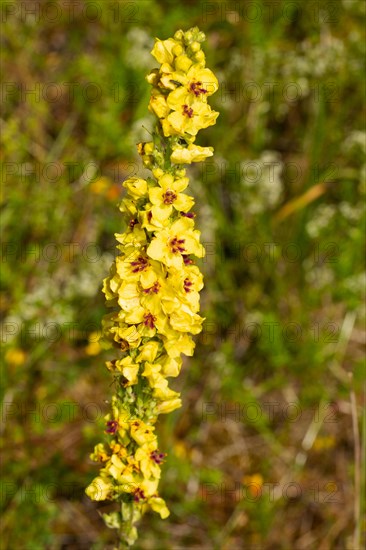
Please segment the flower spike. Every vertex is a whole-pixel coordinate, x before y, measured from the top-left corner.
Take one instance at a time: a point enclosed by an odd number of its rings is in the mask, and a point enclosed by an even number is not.
[[[189,181],[183,165],[202,161],[213,155],[213,147],[201,147],[194,142],[200,130],[215,124],[218,113],[211,109],[207,99],[218,90],[218,82],[212,71],[205,67],[205,56],[200,46],[206,36],[196,27],[185,32],[180,30],[167,40],[156,39],[152,54],[160,65],[146,77],[152,88],[148,109],[158,117],[152,141],[138,144],[137,148],[145,167],[151,170],[153,176],[146,179],[130,177],[122,184],[127,193],[120,206],[126,225],[125,233],[116,235],[119,252],[103,285],[107,305],[114,309],[103,320],[103,339],[116,349],[116,358],[106,363],[116,382],[116,394],[112,397],[111,411],[106,417],[105,431],[110,441],[96,445],[91,458],[101,465],[100,473],[85,490],[93,501],[111,500],[121,504],[118,511],[103,515],[106,525],[119,530],[121,547],[131,546],[137,538],[136,524],[144,512],[151,509],[165,519],[170,513],[158,491],[161,469],[167,455],[159,449],[155,427],[159,414],[166,414],[182,406],[180,394],[169,387],[168,378],[178,376],[182,363],[181,355],[192,356],[195,345],[191,337],[201,331],[203,319],[199,314],[199,292],[203,286],[202,275],[193,258],[202,258],[205,252],[200,240],[200,232],[195,228],[192,197],[185,193]]]

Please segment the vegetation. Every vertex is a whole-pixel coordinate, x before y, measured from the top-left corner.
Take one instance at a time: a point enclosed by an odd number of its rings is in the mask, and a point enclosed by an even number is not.
[[[136,143],[149,140],[154,117],[146,114],[151,89],[144,76],[157,65],[150,53],[155,37],[168,38],[184,25],[184,30],[197,25],[206,35],[205,54],[221,86],[209,103],[220,114],[215,125],[203,131],[198,143],[215,148],[215,156],[187,169],[206,258],[196,261],[205,278],[200,311],[205,320],[193,357],[187,359],[172,389],[181,393],[183,407],[158,419],[159,448],[167,453],[159,489],[172,514],[166,520],[149,513],[142,518],[137,550],[204,549],[320,549],[357,550],[363,546],[364,521],[365,451],[362,421],[365,331],[364,290],[365,159],[363,36],[364,1],[358,0],[319,2],[198,2],[177,3],[169,0],[132,2],[21,2],[2,2],[3,96],[6,101],[2,123],[2,275],[1,298],[3,359],[2,466],[2,539],[4,549],[113,549],[115,532],[106,528],[100,514],[113,511],[113,504],[90,502],[84,491],[98,472],[89,455],[103,431],[113,389],[104,363],[114,357],[97,343],[105,308],[101,285],[115,256],[115,234],[125,231],[117,205],[126,194],[120,183],[128,177],[147,174],[136,152]]]

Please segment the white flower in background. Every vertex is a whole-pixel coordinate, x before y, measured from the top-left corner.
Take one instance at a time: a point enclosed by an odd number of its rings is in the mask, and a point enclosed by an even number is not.
[[[100,291],[100,280],[108,271],[113,255],[109,253],[105,253],[93,261],[89,261],[79,267],[79,271],[71,275],[66,276],[64,272],[59,272],[49,276],[42,275],[37,278],[37,286],[30,288],[21,301],[17,308],[12,311],[6,321],[13,324],[13,318],[20,327],[25,323],[30,323],[33,328],[28,329],[30,337],[38,338],[50,336],[47,331],[52,324],[60,327],[64,324],[72,322],[76,317],[78,313],[72,302],[81,296],[86,297],[92,297]]]
[[[354,275],[350,277],[344,279],[342,283],[343,287],[355,293],[363,295],[365,294],[366,282],[366,272],[362,272]]]
[[[362,153],[366,154],[366,132],[357,130],[355,131],[354,131],[348,136],[344,142],[344,147],[345,151],[350,151],[350,150],[359,148],[360,149]]]
[[[100,279],[108,273],[110,264],[113,259],[113,255],[107,252],[96,258],[95,261],[90,261],[85,264],[79,272],[69,277],[68,280],[67,285],[63,292],[64,298],[70,300],[79,296],[92,297],[100,290]]]
[[[150,52],[154,42],[149,34],[143,29],[139,27],[132,27],[126,35],[129,46],[125,56],[125,61],[128,66],[137,67],[143,70],[151,69],[151,56]]]
[[[313,217],[306,225],[306,230],[309,236],[313,238],[317,238],[320,234],[324,228],[326,228],[334,217],[336,213],[336,209],[334,205],[321,204],[316,208],[314,212]]]
[[[305,275],[305,280],[316,289],[321,289],[328,285],[332,284],[335,279],[335,275],[333,270],[328,265],[324,264],[320,266],[314,266],[313,259],[308,259],[304,261],[304,266],[306,270]]]
[[[345,219],[351,222],[355,222],[359,221],[364,211],[364,205],[361,205],[355,206],[345,201],[343,201],[339,204],[339,208],[340,212]]]
[[[275,151],[264,151],[259,159],[243,161],[240,165],[241,182],[245,190],[243,196],[247,211],[252,214],[260,213],[277,206],[281,199],[283,191],[283,183],[281,178],[283,169],[283,163],[279,154]]]

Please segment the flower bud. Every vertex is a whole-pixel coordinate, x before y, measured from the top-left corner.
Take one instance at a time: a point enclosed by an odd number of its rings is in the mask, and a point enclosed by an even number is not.
[[[201,46],[199,42],[198,41],[194,41],[190,46],[190,50],[193,52],[198,52],[201,48]]]
[[[156,179],[157,179],[161,178],[164,174],[164,171],[160,168],[154,168],[152,171],[153,174]]]
[[[151,155],[153,153],[154,149],[154,143],[152,142],[146,142],[144,145],[144,154],[149,155]]]
[[[203,51],[201,50],[199,50],[199,51],[195,53],[195,60],[197,63],[204,64],[205,62],[205,55]]]
[[[193,39],[193,35],[192,31],[187,31],[184,35],[184,39],[186,44],[190,44],[190,43]]]
[[[181,178],[185,177],[186,173],[186,169],[182,168],[181,168],[177,170],[176,169],[175,174],[177,178]]]
[[[174,37],[175,40],[180,41],[182,40],[184,36],[184,32],[181,30],[179,30],[175,32]]]
[[[184,50],[183,51],[183,47],[179,44],[177,44],[173,49],[172,51],[175,56],[178,56],[182,54]]]
[[[145,78],[150,85],[156,86],[158,82],[159,78],[159,73],[158,69],[153,69]]]
[[[175,60],[175,68],[184,72],[188,72],[188,71],[192,64],[192,60],[190,59],[185,55],[179,55]]]
[[[145,168],[151,169],[153,165],[153,157],[148,155],[142,157],[142,161]]]

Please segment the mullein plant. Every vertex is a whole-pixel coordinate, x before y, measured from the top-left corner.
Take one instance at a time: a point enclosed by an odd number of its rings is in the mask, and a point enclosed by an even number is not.
[[[151,141],[137,144],[144,166],[153,173],[145,179],[132,177],[122,183],[127,193],[119,206],[126,223],[126,232],[116,235],[119,251],[103,287],[107,305],[114,309],[103,319],[103,338],[118,350],[116,358],[106,364],[114,378],[116,390],[111,402],[111,411],[106,417],[106,431],[110,441],[96,445],[91,458],[102,465],[100,472],[85,491],[95,501],[115,501],[121,504],[118,511],[102,515],[108,527],[119,529],[121,548],[132,545],[137,537],[136,523],[145,511],[152,509],[164,519],[169,515],[169,510],[158,492],[161,468],[167,454],[159,449],[155,426],[159,415],[169,413],[181,406],[180,394],[169,387],[168,378],[178,376],[182,365],[182,355],[192,356],[195,345],[191,337],[201,332],[203,319],[199,314],[199,292],[203,286],[202,275],[193,258],[202,258],[205,252],[200,240],[200,232],[195,228],[192,197],[185,193],[189,182],[184,165],[202,161],[213,155],[213,147],[201,147],[195,143],[198,131],[215,124],[218,113],[212,110],[206,99],[218,89],[218,82],[211,70],[205,67],[205,55],[200,47],[206,36],[195,27],[185,32],[178,30],[172,38],[156,41],[151,53],[160,65],[146,77],[152,87],[149,110],[158,117]]]

